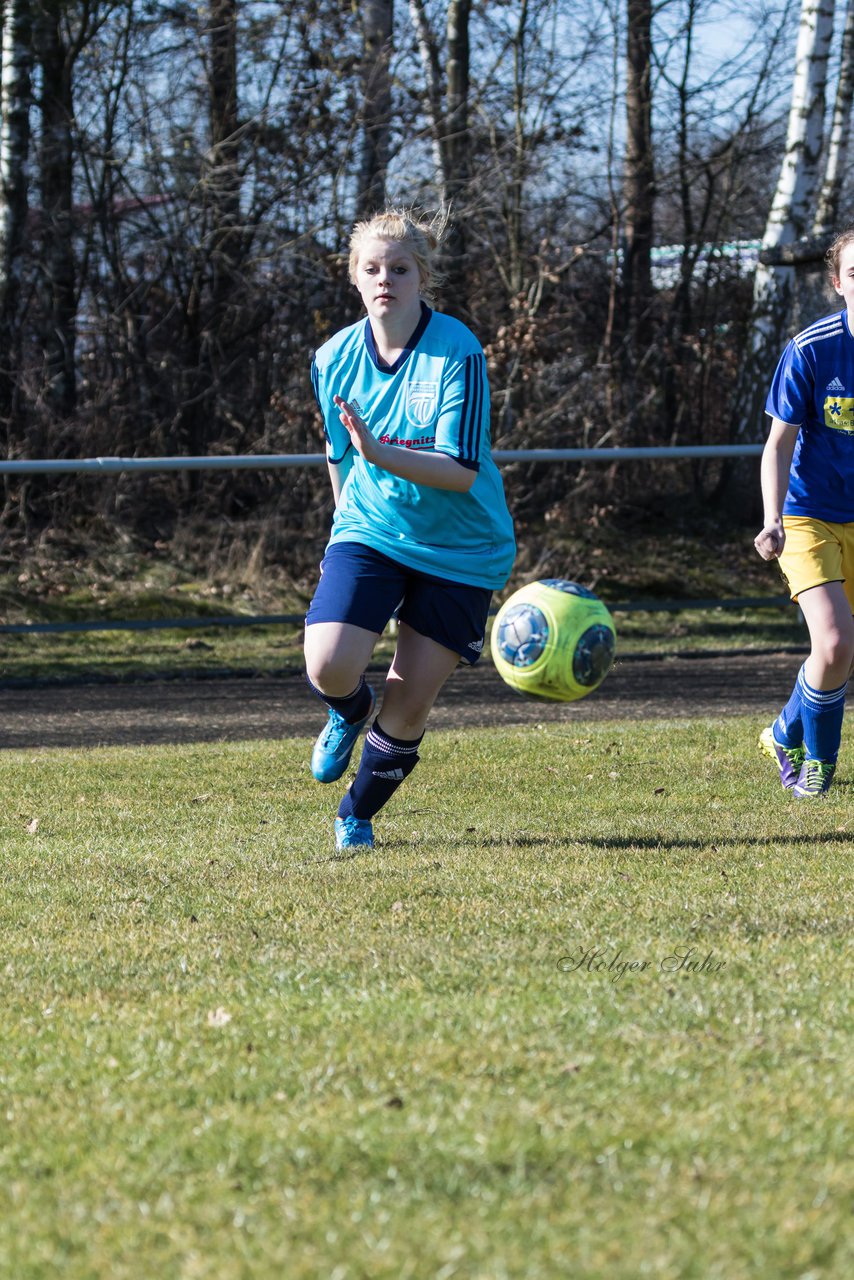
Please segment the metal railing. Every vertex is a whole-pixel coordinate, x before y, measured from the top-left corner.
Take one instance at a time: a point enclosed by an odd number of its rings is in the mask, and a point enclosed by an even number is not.
[[[324,465],[325,453],[303,454],[208,455],[197,457],[102,457],[75,459],[0,459],[0,475],[109,474],[132,472],[167,472],[194,470],[255,470]],[[585,461],[607,463],[668,459],[712,459],[757,456],[762,453],[763,444],[734,445],[494,450],[491,457],[499,464]],[[273,615],[235,615],[145,620],[115,620],[45,623],[0,623],[0,634],[63,633],[120,630],[132,631],[287,624],[299,625],[304,615],[277,614]],[[678,612],[693,609],[722,608],[777,607],[789,601],[785,596],[674,601],[634,601],[608,605],[612,612],[659,611]]]
[[[68,474],[211,470],[278,469],[301,466],[317,466],[325,463],[327,457],[322,453],[305,454],[209,455],[197,457],[103,457],[53,460],[9,459],[0,460],[0,474]],[[710,459],[760,455],[763,447],[760,443],[739,445],[638,447],[494,450],[492,456],[496,463],[590,461],[606,463],[660,459],[699,458]]]

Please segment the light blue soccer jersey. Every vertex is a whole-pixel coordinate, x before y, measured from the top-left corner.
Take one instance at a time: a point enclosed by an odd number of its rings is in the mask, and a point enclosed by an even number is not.
[[[329,542],[355,541],[368,545],[400,563],[437,576],[493,590],[505,585],[515,557],[515,542],[501,478],[490,452],[489,394],[483,349],[465,325],[422,304],[422,318],[406,349],[391,368],[380,364],[368,318],[339,332],[317,351],[312,366],[312,381],[325,425],[328,458],[346,472]],[[458,493],[417,484],[395,476],[361,458],[353,448],[332,398],[337,395],[352,403],[379,441],[402,448],[442,452],[478,474],[469,493]]]
[[[850,332],[846,310],[817,321],[790,340],[780,360],[766,403],[766,412],[785,423],[801,426],[795,447],[783,514],[806,516],[841,523],[854,522],[854,338]]]

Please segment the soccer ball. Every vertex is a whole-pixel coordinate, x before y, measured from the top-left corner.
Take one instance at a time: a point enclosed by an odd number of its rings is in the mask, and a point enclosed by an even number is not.
[[[556,701],[574,701],[586,696],[600,685],[613,664],[616,646],[616,631],[610,611],[592,591],[574,582],[561,579],[544,579],[525,586],[510,596],[497,613],[491,633],[491,651],[496,668],[506,683],[519,692],[532,697]]]

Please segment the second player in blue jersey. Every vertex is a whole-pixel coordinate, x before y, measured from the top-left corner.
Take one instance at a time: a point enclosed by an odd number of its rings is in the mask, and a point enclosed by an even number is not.
[[[798,799],[824,796],[833,781],[840,744],[847,685],[854,657],[854,331],[854,229],[838,235],[827,255],[831,286],[845,302],[845,308],[814,322],[790,341],[779,363],[765,407],[772,422],[762,460],[764,526],[754,541],[758,552],[766,561],[777,558],[793,599],[798,602],[810,634],[810,654],[799,671],[790,699],[759,742],[778,764],[782,784]]]

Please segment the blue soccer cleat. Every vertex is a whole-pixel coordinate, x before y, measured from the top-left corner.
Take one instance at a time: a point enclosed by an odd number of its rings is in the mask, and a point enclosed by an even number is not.
[[[344,818],[336,817],[334,826],[336,845],[336,849],[340,851],[350,849],[374,847],[374,839],[372,825],[369,820],[363,820],[351,815]]]
[[[803,746],[789,748],[778,743],[773,734],[773,726],[769,726],[762,731],[759,740],[759,745],[776,763],[780,772],[781,785],[787,789],[793,789],[798,781],[798,777],[805,760],[805,750]]]
[[[371,704],[367,715],[354,724],[350,724],[334,709],[330,708],[326,725],[316,741],[311,758],[311,771],[317,782],[328,783],[338,780],[346,770],[356,741],[361,731],[367,723],[374,710],[375,700],[371,692]]]
[[[826,795],[831,785],[835,770],[835,763],[814,759],[805,759],[797,779],[793,786],[792,791],[793,796],[799,799],[804,798],[814,798]]]

